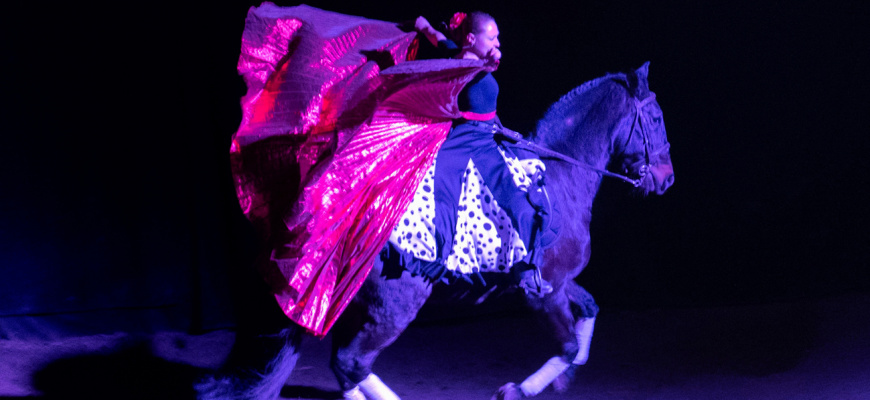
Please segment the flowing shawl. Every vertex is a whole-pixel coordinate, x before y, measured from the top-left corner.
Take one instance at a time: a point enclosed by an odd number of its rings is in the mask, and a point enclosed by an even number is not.
[[[243,34],[238,70],[249,90],[242,100],[242,121],[229,149],[233,178],[241,209],[263,237],[271,253],[257,265],[286,316],[316,336],[324,337],[366,279],[373,263],[411,199],[449,131],[453,119],[460,116],[456,99],[459,92],[479,71],[495,68],[476,60],[436,60],[412,61],[416,48],[415,33],[404,32],[392,23],[339,14],[306,6],[282,7],[266,2],[249,10]]]

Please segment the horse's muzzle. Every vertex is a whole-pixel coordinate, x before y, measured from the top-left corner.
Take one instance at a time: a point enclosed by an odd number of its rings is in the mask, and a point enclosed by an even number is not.
[[[656,194],[661,195],[665,193],[669,187],[673,185],[675,179],[672,164],[668,163],[659,163],[661,164],[654,165],[650,167],[650,174],[652,178],[653,186],[653,190]]]

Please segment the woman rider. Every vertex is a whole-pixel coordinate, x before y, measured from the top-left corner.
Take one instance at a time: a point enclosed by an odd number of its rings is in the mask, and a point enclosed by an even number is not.
[[[540,232],[548,217],[540,202],[533,203],[526,192],[519,189],[514,183],[513,177],[499,150],[493,134],[505,131],[496,114],[498,84],[489,71],[482,71],[464,87],[458,97],[458,104],[463,117],[454,121],[453,127],[438,153],[435,168],[435,227],[438,232],[454,232],[456,225],[456,212],[444,212],[444,210],[455,210],[459,200],[462,182],[469,161],[471,159],[498,204],[510,216],[512,224],[525,244],[528,252],[525,258],[512,267],[519,286],[527,291],[542,295],[553,291],[552,285],[542,279],[533,259],[535,250],[548,243],[542,243]],[[446,56],[459,59],[479,59],[497,63],[501,57],[498,26],[491,16],[482,12],[475,12],[466,16],[458,12],[448,28],[455,41],[448,38],[437,30],[422,16],[417,19],[415,25],[416,30],[424,34],[431,43],[439,48]],[[441,234],[438,245],[438,259],[445,260],[453,249],[453,236]]]

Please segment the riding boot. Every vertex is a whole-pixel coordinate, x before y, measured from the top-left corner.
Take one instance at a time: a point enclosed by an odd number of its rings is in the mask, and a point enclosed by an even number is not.
[[[535,222],[528,254],[523,260],[517,263],[512,267],[512,271],[516,284],[527,292],[542,296],[551,293],[554,289],[550,283],[542,278],[541,271],[539,267],[541,257],[539,232],[541,232],[542,219],[539,213],[535,218]]]
[[[550,283],[542,278],[540,269],[537,266],[528,264],[524,261],[520,261],[512,267],[512,270],[517,286],[522,289],[527,293],[531,293],[539,296],[543,296],[553,292],[554,288]]]
[[[539,238],[538,248],[542,249],[547,247],[555,240],[556,234],[556,230],[552,223],[553,207],[545,186],[545,182],[543,172],[539,168],[531,178],[531,183],[527,192],[527,198],[537,212],[536,219],[540,218],[540,223],[538,233]]]

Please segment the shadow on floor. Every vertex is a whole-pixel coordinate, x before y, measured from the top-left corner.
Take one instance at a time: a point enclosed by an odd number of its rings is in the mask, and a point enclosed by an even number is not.
[[[344,399],[343,393],[339,391],[327,390],[315,387],[296,385],[288,385],[283,387],[280,394],[282,398],[293,399],[301,398],[304,399],[313,399],[336,400]]]
[[[92,399],[96,400],[109,399],[196,399],[192,384],[202,371],[198,368],[161,359],[152,354],[146,343],[129,345],[96,354],[78,355],[55,360],[33,374],[32,382],[33,388],[42,393],[41,399]]]

